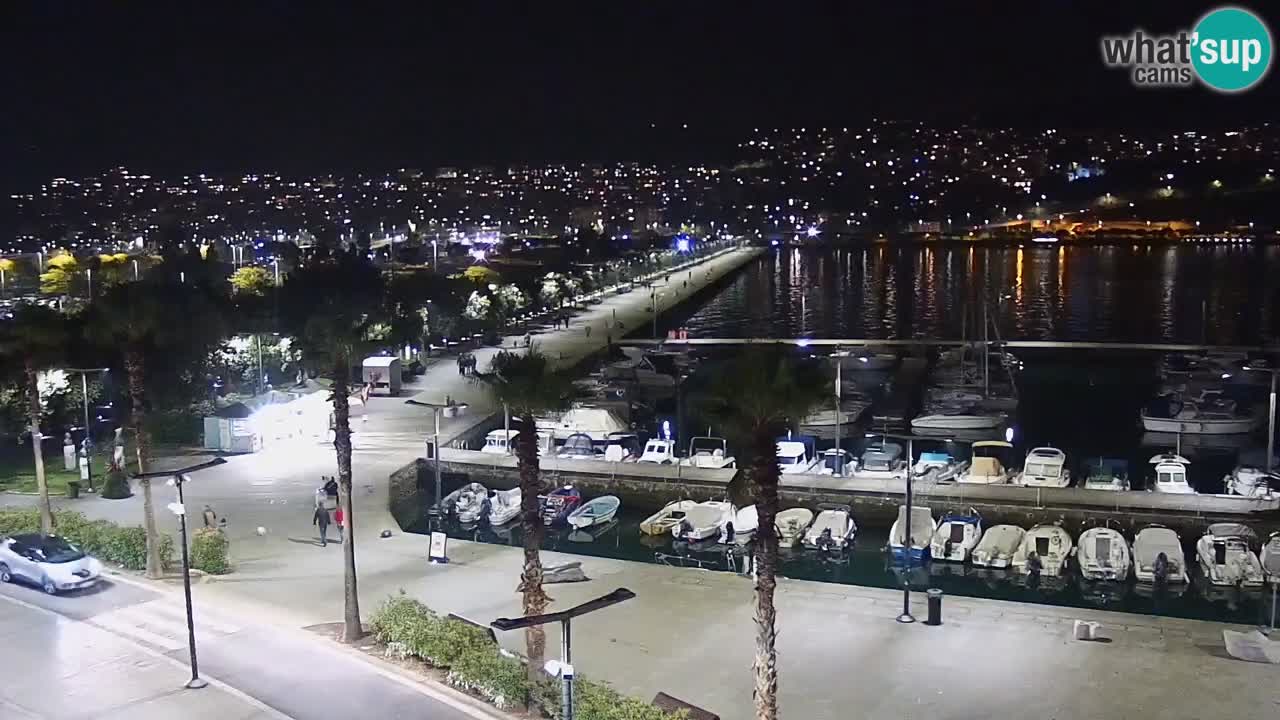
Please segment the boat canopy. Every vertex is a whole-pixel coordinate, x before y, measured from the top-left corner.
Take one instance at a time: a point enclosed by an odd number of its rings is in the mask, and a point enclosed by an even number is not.
[[[1012,449],[1013,445],[1005,441],[991,440],[985,440],[972,443],[972,448],[980,448],[987,447]]]
[[[1153,465],[1163,463],[1175,463],[1185,465],[1189,465],[1190,461],[1179,455],[1172,453],[1163,453],[1155,455],[1150,458],[1149,463]]]
[[[924,463],[941,463],[945,464],[954,461],[950,454],[943,452],[923,452],[921,454],[919,462]]]
[[[1218,538],[1238,538],[1250,544],[1256,544],[1259,538],[1252,529],[1245,525],[1238,523],[1227,523],[1215,523],[1210,525],[1207,529],[1205,534]]]

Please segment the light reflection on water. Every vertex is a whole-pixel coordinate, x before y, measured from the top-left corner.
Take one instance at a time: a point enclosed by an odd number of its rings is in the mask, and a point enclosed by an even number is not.
[[[1280,295],[1280,247],[1125,245],[1093,246],[1041,246],[986,248],[951,246],[880,246],[834,250],[779,248],[751,265],[689,317],[674,320],[698,337],[808,337],[959,338],[966,329],[971,338],[981,331],[979,297],[988,297],[1002,337],[1017,339],[1176,342],[1209,342],[1215,344],[1257,344],[1280,336],[1274,310]]]

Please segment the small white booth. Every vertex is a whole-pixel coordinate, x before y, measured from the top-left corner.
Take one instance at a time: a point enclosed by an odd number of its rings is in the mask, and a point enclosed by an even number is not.
[[[362,366],[362,374],[363,382],[371,387],[371,392],[386,391],[389,396],[397,396],[401,390],[402,380],[401,360],[394,356],[372,356],[364,359]]]

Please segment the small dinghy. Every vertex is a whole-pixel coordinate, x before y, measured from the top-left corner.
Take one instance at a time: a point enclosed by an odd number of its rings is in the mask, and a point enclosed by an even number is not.
[[[981,517],[971,509],[968,515],[952,514],[944,515],[938,524],[937,529],[933,535],[930,547],[931,559],[938,561],[948,561],[962,563],[969,559],[972,551],[978,544],[982,535]]]
[[[567,518],[582,502],[581,493],[570,484],[552,491],[549,495],[540,496],[543,522],[545,526],[561,525],[565,523]]]
[[[753,538],[758,529],[759,522],[757,509],[754,504],[737,510],[734,514],[731,526],[728,522],[723,529],[724,533],[723,542],[731,542],[745,543]]]
[[[683,518],[671,527],[672,535],[677,539],[689,541],[703,540],[717,536],[721,530],[734,516],[734,508],[730,503],[717,501],[708,501],[695,505],[687,510]]]
[[[986,530],[971,554],[972,561],[975,566],[995,568],[1008,568],[1012,563],[1013,556],[1021,546],[1026,534],[1024,529],[1018,526],[1005,524],[994,526]]]
[[[1104,581],[1123,581],[1128,578],[1132,564],[1130,550],[1127,542],[1121,533],[1113,529],[1102,527],[1088,529],[1078,538],[1077,559],[1081,575],[1085,580]]]
[[[482,515],[488,496],[488,491],[481,483],[469,483],[445,496],[442,501],[442,506],[445,512],[452,512],[460,523],[467,524],[477,522]]]
[[[791,547],[802,537],[807,529],[814,521],[814,513],[806,508],[789,508],[779,512],[775,518],[775,525],[780,545],[784,547]]]
[[[694,500],[677,500],[669,503],[640,523],[639,530],[643,533],[649,535],[662,535],[669,534],[672,528],[677,525],[687,512],[697,504]]]
[[[1013,557],[1012,566],[1025,575],[1037,575],[1043,577],[1057,577],[1062,575],[1074,545],[1069,533],[1058,525],[1037,525],[1028,530],[1018,550]]]
[[[574,528],[583,529],[607,523],[614,518],[621,504],[618,497],[610,495],[595,498],[582,504],[567,516],[567,523]]]
[[[491,526],[503,525],[515,519],[520,514],[522,495],[521,491],[518,487],[510,490],[498,491],[490,498],[490,506],[488,519]]]
[[[843,549],[852,543],[857,531],[850,507],[846,505],[824,504],[819,506],[819,513],[801,537],[804,547],[826,551]]]
[[[1263,585],[1264,578],[1260,560],[1250,547],[1258,540],[1256,534],[1248,527],[1238,523],[1216,523],[1211,525],[1197,542],[1196,549],[1197,559],[1205,578],[1211,585],[1247,588],[1257,588]]]
[[[919,563],[927,558],[930,543],[936,531],[937,526],[928,507],[912,507],[909,537],[907,533],[906,506],[900,506],[897,519],[891,528],[890,535],[889,548],[894,561],[900,563]]]
[[[1137,533],[1132,547],[1135,577],[1139,583],[1180,585],[1184,587],[1189,582],[1181,539],[1173,530],[1162,526],[1154,525],[1143,528]]]

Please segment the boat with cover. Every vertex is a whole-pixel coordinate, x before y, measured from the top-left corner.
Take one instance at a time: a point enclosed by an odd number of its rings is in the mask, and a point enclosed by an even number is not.
[[[805,548],[824,550],[841,550],[852,543],[857,531],[857,527],[849,506],[834,504],[819,504],[819,512],[802,535],[802,542]]]
[[[1026,534],[1024,529],[1015,525],[1004,524],[994,526],[986,530],[971,554],[972,563],[979,567],[1002,568],[1010,567],[1013,557],[1021,546]]]
[[[890,531],[889,550],[894,561],[900,563],[918,563],[927,559],[931,542],[937,528],[929,507],[913,506],[911,510],[910,535],[907,534],[908,523],[906,519],[906,506],[899,506],[898,516]]]
[[[1268,497],[1280,490],[1280,475],[1269,473],[1257,467],[1241,466],[1234,469],[1232,473],[1224,477],[1224,484],[1230,493],[1247,497],[1258,498]]]
[[[861,455],[857,469],[853,472],[853,476],[860,479],[886,479],[905,478],[906,472],[906,461],[903,456],[904,452],[904,447],[900,443],[885,441],[876,441],[866,447]]]
[[[517,487],[512,489],[496,491],[489,499],[490,506],[488,520],[491,526],[503,525],[515,519],[520,514],[522,496],[521,489]]]
[[[1130,549],[1126,540],[1119,531],[1105,527],[1095,527],[1085,531],[1080,535],[1077,545],[1077,561],[1082,577],[1088,580],[1123,581],[1128,578],[1132,564]]]
[[[1263,545],[1259,558],[1263,569],[1264,575],[1269,582],[1280,585],[1280,531],[1270,534],[1267,543]]]
[[[686,511],[684,517],[671,526],[671,533],[676,539],[692,541],[703,540],[718,536],[725,525],[734,518],[734,508],[730,503],[718,501],[706,501],[695,505]]]
[[[1009,482],[1011,474],[1002,461],[1002,457],[1008,457],[1013,448],[1009,442],[985,440],[972,443],[972,457],[967,467],[956,475],[957,483],[990,485],[1005,484]]]
[[[1028,530],[1021,545],[1012,560],[1012,566],[1022,574],[1055,577],[1062,575],[1073,548],[1073,544],[1070,534],[1060,526],[1043,524],[1035,526]]]
[[[814,514],[811,510],[801,507],[783,509],[775,516],[775,526],[780,544],[784,547],[789,547],[795,544],[804,534],[807,529],[814,521]]]
[[[481,518],[488,495],[488,491],[481,483],[469,483],[443,497],[441,505],[445,512],[452,512],[460,523],[466,524],[476,522]]]
[[[1142,528],[1136,535],[1132,546],[1135,577],[1139,583],[1157,584],[1186,585],[1189,581],[1181,538],[1171,529],[1156,524]]]

